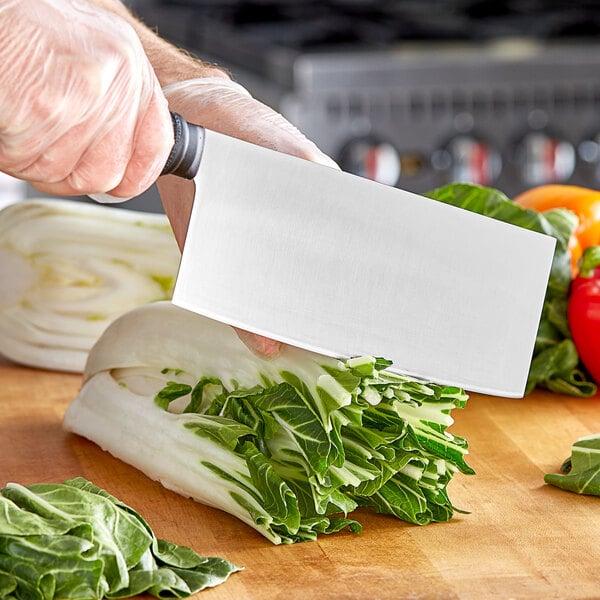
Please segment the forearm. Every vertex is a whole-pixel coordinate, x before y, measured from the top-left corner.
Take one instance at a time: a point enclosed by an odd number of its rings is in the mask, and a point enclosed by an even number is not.
[[[226,71],[222,68],[203,61],[193,56],[160,37],[160,35],[147,26],[136,16],[119,0],[90,0],[95,4],[122,16],[134,28],[140,39],[150,62],[154,69],[159,81],[163,87],[176,82],[203,77],[219,77],[228,78]]]

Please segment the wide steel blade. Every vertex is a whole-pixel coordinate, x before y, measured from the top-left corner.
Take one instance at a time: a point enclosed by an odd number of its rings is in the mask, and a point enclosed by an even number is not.
[[[174,304],[241,328],[331,356],[374,355],[393,360],[393,371],[481,392],[506,396],[523,396],[553,254],[555,239],[432,200],[208,131],[197,177],[195,201],[173,299]]]

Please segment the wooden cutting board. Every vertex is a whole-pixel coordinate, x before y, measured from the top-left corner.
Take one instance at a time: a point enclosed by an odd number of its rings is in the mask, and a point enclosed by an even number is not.
[[[169,492],[134,469],[107,454],[92,443],[63,431],[60,424],[66,407],[79,388],[81,377],[0,364],[0,486],[11,480],[21,483],[56,482],[79,475],[87,478],[138,510],[161,538],[192,547],[201,554],[222,556],[246,568],[221,586],[200,593],[195,597],[207,600],[286,599],[415,599],[565,599],[600,598],[600,498],[579,496],[543,484],[543,473],[557,470],[578,437],[600,431],[600,398],[576,399],[538,391],[524,400],[504,399],[473,395],[466,409],[454,412],[455,423],[450,430],[470,440],[469,462],[478,475],[455,477],[448,490],[455,505],[471,513],[457,516],[448,523],[419,527],[364,510],[358,516],[365,529],[361,534],[342,533],[322,537],[316,542],[277,547],[235,518]]]

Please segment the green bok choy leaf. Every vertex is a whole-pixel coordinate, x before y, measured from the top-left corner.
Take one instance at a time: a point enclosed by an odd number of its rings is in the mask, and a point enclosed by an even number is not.
[[[83,388],[65,413],[65,429],[80,434],[179,493],[231,513],[277,544],[316,539],[318,533],[331,533],[346,527],[359,532],[360,524],[347,516],[358,506],[367,506],[418,525],[450,519],[455,509],[447,495],[447,485],[456,472],[473,473],[465,461],[467,442],[446,430],[453,422],[451,410],[464,407],[467,397],[463,390],[400,376],[385,370],[390,362],[365,356],[343,361],[288,346],[275,359],[263,360],[248,350],[231,327],[162,302],[135,309],[113,322],[91,351],[85,372]]]
[[[188,548],[157,539],[148,524],[136,511],[85,479],[78,478],[59,484],[39,484],[24,486],[14,483],[7,484],[0,494],[0,598],[8,600],[29,600],[127,598],[145,593],[158,597],[184,598],[207,587],[213,587],[225,581],[230,574],[241,569],[228,561],[217,557],[203,558]]]
[[[561,473],[549,473],[545,475],[544,482],[575,493],[600,496],[600,433],[581,438],[573,444],[571,456],[562,464],[560,469]]]
[[[78,372],[83,370],[88,351],[104,330],[116,317],[137,306],[153,301],[170,299],[180,257],[179,251],[165,215],[152,214],[70,200],[52,199],[33,199],[9,205],[0,212],[0,352],[13,361],[35,367]]]

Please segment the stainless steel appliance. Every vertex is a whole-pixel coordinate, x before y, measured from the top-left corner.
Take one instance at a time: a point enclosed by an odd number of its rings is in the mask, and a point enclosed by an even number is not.
[[[498,187],[510,195],[541,183],[560,182],[600,188],[600,3],[523,0],[399,0],[387,1],[365,0],[255,0],[251,2],[207,0],[147,0],[133,7],[165,37],[225,66],[258,97],[279,110],[348,171],[420,193],[450,181],[467,181]]]

